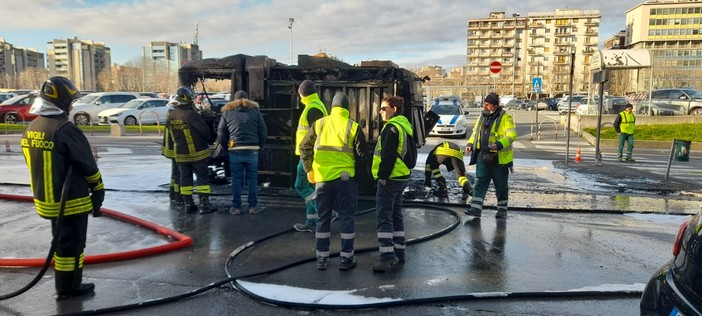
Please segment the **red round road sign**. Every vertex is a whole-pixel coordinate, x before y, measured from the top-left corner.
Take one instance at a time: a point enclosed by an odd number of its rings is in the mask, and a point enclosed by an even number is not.
[[[502,67],[501,63],[498,61],[493,61],[490,65],[489,70],[490,68],[490,72],[497,74],[498,73],[501,71]]]

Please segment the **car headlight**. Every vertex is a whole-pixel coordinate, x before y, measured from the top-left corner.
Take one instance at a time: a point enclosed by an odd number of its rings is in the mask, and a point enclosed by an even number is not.
[[[119,113],[115,114],[109,115],[109,117],[118,117],[122,115],[122,113]]]

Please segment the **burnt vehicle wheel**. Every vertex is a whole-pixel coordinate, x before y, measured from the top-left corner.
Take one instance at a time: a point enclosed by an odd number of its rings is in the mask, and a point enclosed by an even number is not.
[[[137,125],[137,119],[133,116],[129,116],[125,118],[124,123],[125,126],[133,126]]]
[[[7,124],[15,124],[19,121],[18,116],[17,114],[13,113],[7,113],[4,118],[4,122]]]
[[[82,114],[76,114],[74,117],[74,123],[77,125],[88,125],[90,120],[88,115],[86,114],[80,113]]]

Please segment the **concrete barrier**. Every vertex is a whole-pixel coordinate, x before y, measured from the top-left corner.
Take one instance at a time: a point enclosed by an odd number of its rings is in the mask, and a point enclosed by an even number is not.
[[[686,123],[702,124],[702,116],[654,116],[636,115],[636,126],[645,125],[666,125]],[[580,115],[576,113],[571,113],[571,129],[574,131],[578,131],[578,126],[580,129],[587,128],[597,128],[597,115]],[[615,119],[618,114],[602,114],[602,124],[614,122]],[[567,123],[567,115],[561,115],[560,118],[561,123],[564,127]]]
[[[124,136],[126,132],[125,127],[125,126],[116,123],[112,123],[114,124],[111,124],[111,136]]]

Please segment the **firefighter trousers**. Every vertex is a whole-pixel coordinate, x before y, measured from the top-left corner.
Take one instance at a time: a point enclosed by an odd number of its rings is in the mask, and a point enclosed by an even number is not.
[[[330,251],[330,246],[332,210],[337,206],[338,215],[340,226],[341,248],[340,257],[353,258],[354,254],[355,226],[355,218],[358,207],[358,184],[354,178],[350,178],[349,180],[345,181],[338,179],[326,182],[322,182],[316,183],[316,202],[319,215],[316,225],[316,257],[329,257]]]

